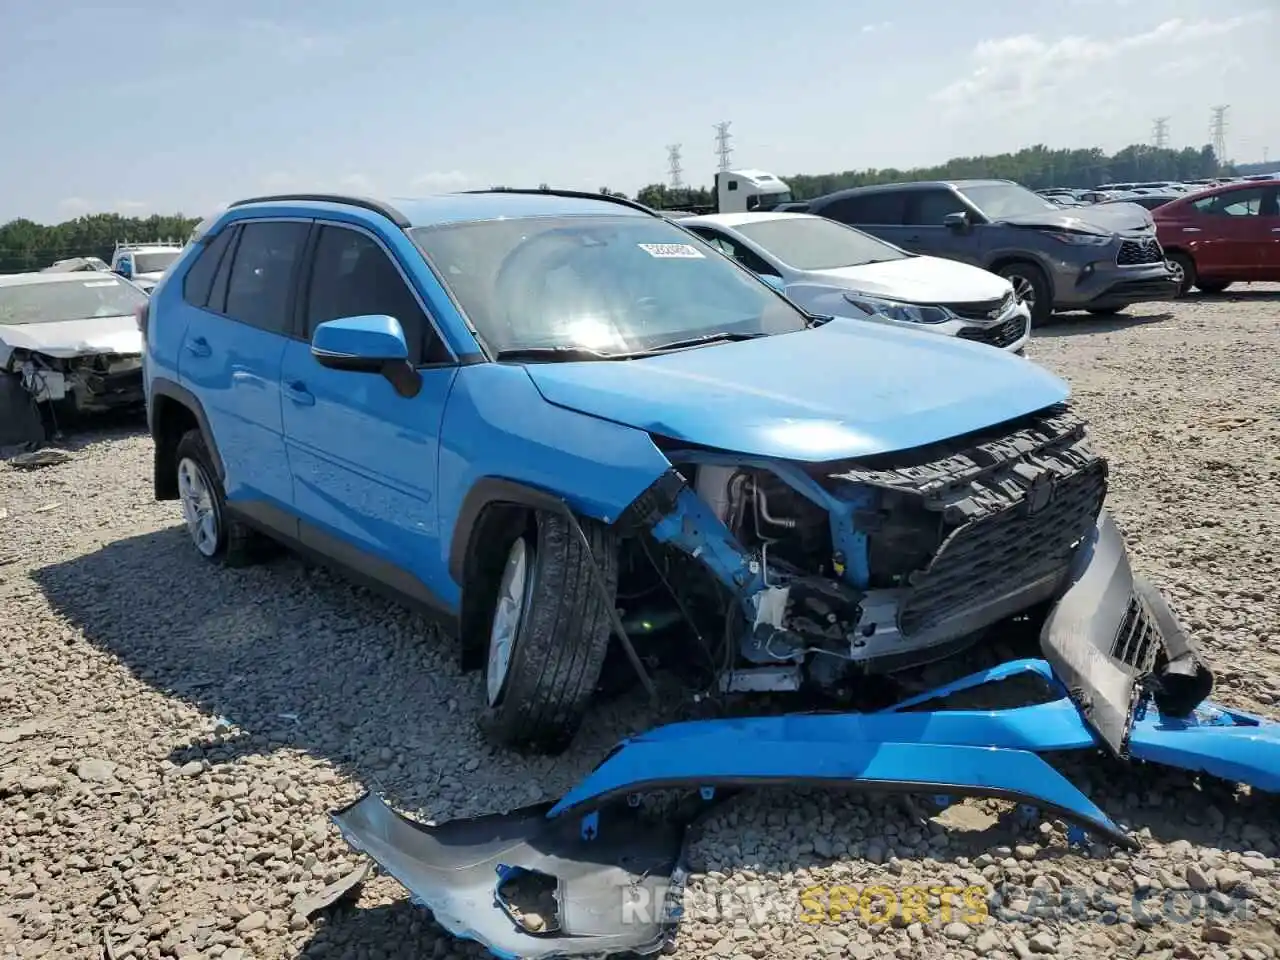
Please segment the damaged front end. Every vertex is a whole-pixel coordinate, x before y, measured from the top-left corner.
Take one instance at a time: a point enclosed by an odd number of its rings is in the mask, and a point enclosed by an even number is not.
[[[144,403],[141,354],[94,353],[69,357],[52,357],[33,351],[25,352],[15,351],[14,364],[24,387],[37,403],[54,403],[65,401],[71,409],[82,413],[101,412]]]
[[[692,621],[698,636],[710,635],[717,688],[724,692],[817,690],[850,698],[868,675],[894,674],[962,653],[999,625],[1019,616],[1042,621],[1041,646],[1086,717],[1113,752],[1123,755],[1132,708],[1141,690],[1153,691],[1165,713],[1185,715],[1210,692],[1210,673],[1158,593],[1132,575],[1119,534],[1104,508],[1109,468],[1088,442],[1084,422],[1064,403],[996,427],[917,449],[839,463],[801,464],[670,445],[664,451],[675,466],[631,506],[618,525],[656,545],[664,569],[682,565],[680,575],[666,577],[683,619]],[[654,622],[659,616],[647,609],[631,621]]]
[[[57,427],[59,412],[72,415],[93,414],[140,406],[144,403],[141,355],[109,352],[54,356],[36,350],[14,349],[0,373],[0,407],[4,422],[0,431],[0,446],[37,444],[47,439],[42,410]]]

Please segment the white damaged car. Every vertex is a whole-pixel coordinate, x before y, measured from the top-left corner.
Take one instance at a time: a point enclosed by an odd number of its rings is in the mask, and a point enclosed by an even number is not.
[[[143,403],[141,334],[137,322],[137,311],[148,303],[147,295],[134,284],[115,275],[93,271],[66,273],[26,273],[0,276],[0,446],[44,440],[38,405],[60,406],[76,412],[95,412]]]
[[[819,216],[786,212],[760,212],[680,217],[677,222],[780,289],[802,308],[817,314],[892,323],[982,343],[1011,352],[1022,353],[1031,333],[1030,310],[1016,297],[1010,281],[993,273],[955,260],[913,254],[856,229]]]

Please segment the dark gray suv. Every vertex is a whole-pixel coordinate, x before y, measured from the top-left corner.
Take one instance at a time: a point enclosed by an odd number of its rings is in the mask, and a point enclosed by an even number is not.
[[[1168,267],[1149,212],[1134,204],[1115,204],[1061,208],[1014,182],[1002,180],[963,180],[901,183],[852,188],[802,203],[788,203],[785,209],[802,210],[859,228],[911,252],[955,259],[988,269],[1011,280],[1018,295],[1031,306],[1033,325],[1045,321],[1054,310],[1085,310],[1100,314],[1115,313],[1134,303],[1173,299],[1179,288]]]

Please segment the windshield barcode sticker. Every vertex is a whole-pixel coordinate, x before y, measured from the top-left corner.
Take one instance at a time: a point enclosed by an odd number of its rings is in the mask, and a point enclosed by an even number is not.
[[[82,285],[87,288],[108,287],[117,286],[116,281],[112,280],[107,280],[105,281],[96,281],[86,282]]]
[[[659,258],[686,259],[704,259],[704,254],[690,244],[676,243],[641,243],[637,245],[652,257]]]

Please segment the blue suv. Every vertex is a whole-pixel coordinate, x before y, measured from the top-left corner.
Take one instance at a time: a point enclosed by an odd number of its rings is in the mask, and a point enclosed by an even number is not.
[[[260,557],[263,544],[284,543],[435,615],[457,637],[463,668],[484,670],[483,726],[502,744],[553,752],[569,745],[611,658],[651,691],[654,666],[671,666],[718,692],[789,691],[839,696],[972,646],[1009,618],[1034,618],[1047,655],[1107,743],[1123,744],[1133,690],[1154,677],[1165,698],[1202,685],[1207,673],[1159,593],[1131,573],[1119,535],[1103,507],[1108,471],[1069,405],[1066,384],[1036,365],[981,345],[862,321],[814,316],[678,224],[630,200],[568,191],[488,190],[388,203],[323,194],[242,200],[201,225],[140,314],[157,499],[179,501],[194,547],[208,560],[235,566]]]

